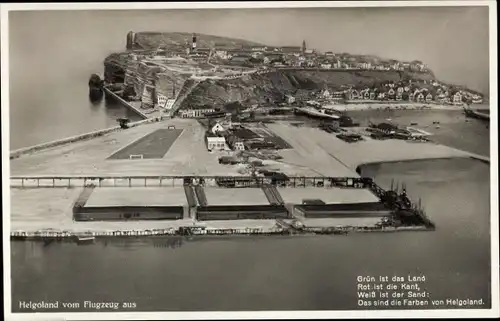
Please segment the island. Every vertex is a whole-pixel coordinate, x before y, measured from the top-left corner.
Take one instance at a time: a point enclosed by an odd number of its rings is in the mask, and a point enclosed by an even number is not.
[[[275,47],[243,40],[200,34],[145,32],[128,32],[126,51],[112,54],[105,58],[103,79],[93,74],[89,83],[91,90],[101,90],[145,119],[136,123],[121,118],[119,126],[26,148],[11,152],[11,237],[15,239],[40,238],[91,240],[96,237],[160,235],[295,234],[343,234],[351,232],[389,232],[411,230],[435,230],[435,226],[418,201],[410,199],[403,182],[394,182],[390,188],[381,188],[371,178],[360,176],[360,165],[371,163],[439,158],[470,157],[489,162],[488,158],[431,142],[430,133],[415,127],[402,127],[390,122],[362,127],[347,114],[349,110],[368,108],[422,109],[445,108],[464,109],[465,114],[476,113],[466,106],[483,103],[483,95],[467,88],[438,81],[431,70],[421,61],[405,62],[373,56],[318,51],[307,47],[304,40],[300,46]]]

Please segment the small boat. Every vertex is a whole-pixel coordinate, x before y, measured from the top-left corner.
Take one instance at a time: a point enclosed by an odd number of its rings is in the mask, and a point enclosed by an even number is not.
[[[95,237],[93,236],[78,236],[77,238],[79,242],[86,242],[95,240]]]
[[[93,243],[95,239],[95,238],[92,234],[88,233],[89,234],[85,233],[85,234],[76,235],[76,239],[78,244],[84,244]]]
[[[419,124],[416,122],[411,122],[410,125],[413,126],[415,126]]]
[[[440,124],[440,122],[438,121],[433,121],[433,124]]]

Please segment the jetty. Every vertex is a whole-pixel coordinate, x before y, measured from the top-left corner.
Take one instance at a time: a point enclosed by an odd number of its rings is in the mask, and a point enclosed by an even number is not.
[[[304,115],[316,118],[321,118],[325,119],[338,120],[340,119],[340,116],[335,114],[329,114],[325,112],[322,112],[314,108],[310,107],[295,107],[294,109],[294,113],[298,115]]]

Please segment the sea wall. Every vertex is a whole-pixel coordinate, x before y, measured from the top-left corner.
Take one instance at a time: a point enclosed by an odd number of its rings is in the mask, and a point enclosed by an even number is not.
[[[49,230],[34,232],[16,231],[10,232],[11,240],[50,239],[66,239],[86,237],[92,236],[97,238],[106,237],[115,237],[119,236],[124,237],[163,236],[168,236],[215,235],[221,236],[226,235],[329,235],[355,233],[380,232],[424,231],[433,231],[433,228],[422,226],[383,227],[362,227],[347,226],[343,227],[334,227],[306,228],[299,230],[292,229],[292,230],[279,227],[265,228],[195,228],[190,227],[178,228],[135,230],[122,230],[87,232],[80,232]]]
[[[112,132],[123,130],[119,125],[114,127],[108,128],[94,131],[87,133],[82,134],[57,140],[28,147],[15,150],[10,152],[10,159],[14,159],[20,157],[20,156],[47,149],[60,146],[79,141],[91,139],[99,137]],[[161,121],[164,117],[160,116],[135,122],[128,123],[128,127],[135,127],[144,124]]]

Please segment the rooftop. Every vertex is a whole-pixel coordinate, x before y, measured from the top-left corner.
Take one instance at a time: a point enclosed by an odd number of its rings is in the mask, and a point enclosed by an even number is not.
[[[352,203],[377,202],[380,200],[369,190],[365,189],[331,188],[323,188],[307,187],[305,188],[277,188],[284,201],[287,203],[301,204],[303,199],[320,199],[327,204]]]
[[[184,206],[187,202],[183,186],[177,187],[125,187],[121,188],[109,187],[103,187],[94,189],[87,202],[85,207],[109,206]]]
[[[204,188],[207,199],[209,205],[268,205],[270,204],[262,189],[258,188]]]

